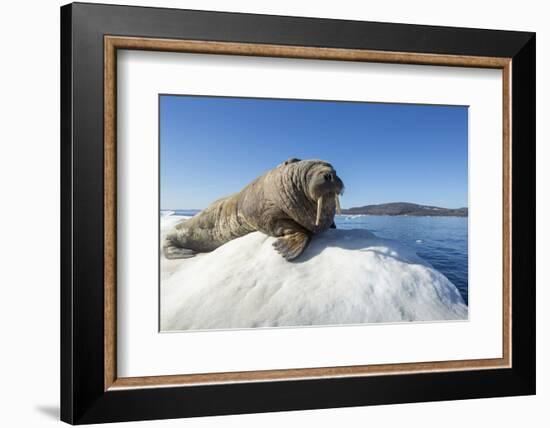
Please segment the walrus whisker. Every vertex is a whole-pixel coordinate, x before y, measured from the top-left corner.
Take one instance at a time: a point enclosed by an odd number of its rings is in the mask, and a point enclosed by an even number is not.
[[[335,195],[335,199],[336,213],[340,215],[341,213],[341,209],[339,200],[339,196],[336,192]]]
[[[317,211],[315,225],[318,226],[320,221],[321,214],[322,208],[323,196],[320,196],[317,201]]]

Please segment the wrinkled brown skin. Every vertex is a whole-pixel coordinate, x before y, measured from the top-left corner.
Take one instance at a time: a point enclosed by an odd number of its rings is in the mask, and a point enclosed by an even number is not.
[[[319,160],[306,160],[290,159],[259,177],[237,193],[216,201],[197,215],[175,226],[167,235],[163,244],[164,254],[169,259],[188,258],[198,253],[211,251],[231,240],[255,231],[259,231],[278,238],[272,245],[287,260],[295,259],[304,251],[310,241],[312,235],[327,230],[333,223],[336,209],[335,194],[341,194],[344,185],[330,164]],[[319,225],[315,225],[317,210],[317,199],[323,195],[322,210]]]

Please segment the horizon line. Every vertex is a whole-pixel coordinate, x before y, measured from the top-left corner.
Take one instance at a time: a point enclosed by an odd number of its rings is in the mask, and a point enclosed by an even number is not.
[[[425,206],[445,209],[450,210],[467,209],[470,207],[466,206],[452,207],[452,208],[435,205],[412,202],[396,201],[392,202],[372,203],[363,205],[359,205],[345,208],[344,206],[340,209],[345,210],[356,208],[362,208],[367,206],[371,206],[393,204],[412,204],[420,206]],[[160,208],[160,210],[166,210],[164,211],[172,210],[170,211],[177,210],[194,210],[201,211],[209,207],[203,208]]]

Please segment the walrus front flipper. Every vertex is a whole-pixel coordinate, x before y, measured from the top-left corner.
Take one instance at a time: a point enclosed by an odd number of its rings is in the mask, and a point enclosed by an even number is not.
[[[306,233],[298,231],[279,238],[273,243],[273,247],[287,260],[292,260],[299,256],[304,250],[307,246],[310,240],[310,236]]]

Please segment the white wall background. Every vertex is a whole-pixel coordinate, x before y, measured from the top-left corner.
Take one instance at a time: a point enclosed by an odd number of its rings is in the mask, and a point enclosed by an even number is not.
[[[28,1],[22,2],[3,2],[0,11],[0,27],[2,44],[0,74],[0,174],[2,208],[0,212],[0,282],[2,289],[0,317],[2,332],[0,343],[0,419],[5,427],[42,427],[58,424],[59,370],[59,37],[59,6],[64,3],[57,0]],[[537,31],[537,118],[538,184],[537,195],[538,331],[538,396],[324,410],[148,422],[139,425],[166,427],[198,427],[361,426],[456,427],[489,425],[498,427],[547,426],[549,419],[547,407],[550,403],[549,327],[550,318],[544,304],[550,298],[548,260],[550,256],[546,243],[550,229],[544,218],[548,218],[550,170],[546,165],[550,161],[549,134],[549,81],[543,77],[549,75],[550,30],[545,2],[532,0],[514,1],[492,1],[466,0],[451,3],[434,0],[367,2],[348,0],[311,2],[291,0],[257,2],[242,0],[172,0],[120,1],[128,4],[288,15],[533,31]]]

